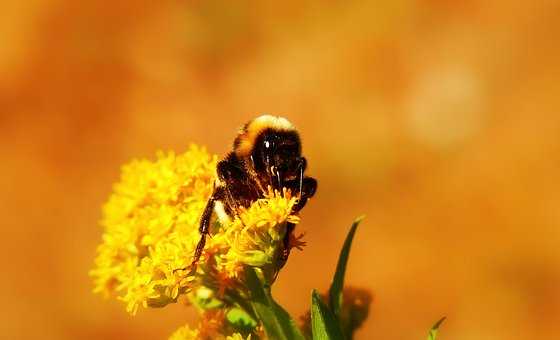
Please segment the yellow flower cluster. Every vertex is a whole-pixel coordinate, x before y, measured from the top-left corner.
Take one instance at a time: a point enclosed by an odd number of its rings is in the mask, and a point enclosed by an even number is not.
[[[237,217],[229,224],[220,228],[218,233],[209,240],[209,247],[216,251],[214,258],[216,268],[228,278],[238,278],[244,265],[262,268],[267,274],[274,275],[280,253],[279,248],[286,232],[286,222],[297,224],[299,220],[298,216],[292,215],[292,207],[296,202],[296,198],[291,196],[290,191],[284,190],[282,194],[270,190],[264,199],[257,200],[247,209],[242,208]]]
[[[251,340],[251,335],[249,334],[246,338],[240,333],[234,331],[230,331],[231,335],[224,335],[224,329],[228,327],[225,320],[225,314],[223,310],[211,310],[203,313],[197,328],[193,329],[187,325],[183,326],[178,329],[170,336],[169,340],[204,340],[208,339],[225,340]]]
[[[103,218],[101,223],[105,230],[95,263],[96,267],[90,273],[95,281],[95,291],[108,295],[113,292],[119,292],[119,298],[127,302],[127,311],[135,313],[139,305],[163,304],[176,298],[180,289],[188,284],[186,278],[178,276],[174,269],[185,267],[198,239],[197,224],[200,213],[204,207],[205,200],[211,193],[217,157],[208,155],[204,149],[192,145],[184,155],[157,153],[157,161],[135,160],[122,168],[121,181],[114,186],[114,192],[103,208]]]
[[[187,324],[174,332],[168,340],[192,340],[207,339],[201,335],[201,331],[198,329],[191,329]],[[213,337],[207,337],[208,339],[225,340],[251,340],[251,334],[246,338],[239,333],[233,333],[232,335],[224,336],[220,334],[217,334]]]
[[[199,219],[213,188],[217,157],[207,153],[205,149],[193,145],[182,155],[159,152],[156,161],[136,160],[123,167],[120,182],[115,185],[113,194],[104,207],[101,224],[104,229],[103,243],[99,246],[94,268],[90,273],[95,282],[95,291],[108,295],[114,293],[127,304],[127,310],[134,315],[140,307],[160,307],[176,301],[179,296],[203,287],[211,290],[219,298],[241,284],[244,265],[259,267],[265,273],[271,273],[278,270],[277,260],[282,249],[282,241],[286,232],[286,222],[297,223],[300,219],[291,212],[296,200],[289,191],[279,192],[270,191],[264,198],[255,202],[249,208],[238,211],[236,217],[225,226],[215,222],[205,249],[197,267],[193,270],[188,269],[200,236],[198,231]],[[173,336],[178,339],[188,339],[195,331],[182,328]]]

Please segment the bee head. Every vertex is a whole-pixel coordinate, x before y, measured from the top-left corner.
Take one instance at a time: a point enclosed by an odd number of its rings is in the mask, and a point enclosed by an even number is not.
[[[278,171],[283,179],[292,178],[298,175],[301,164],[301,144],[299,135],[291,123],[284,118],[265,115],[257,118],[246,124],[240,132],[234,143],[234,148],[235,152],[238,157],[250,160],[254,168],[257,173],[267,173],[274,176],[278,176]]]
[[[281,131],[270,129],[264,131],[257,139],[252,155],[252,161],[257,171],[268,171],[275,175],[279,171],[283,177],[292,177],[297,175],[299,165],[301,156],[301,145],[298,134],[294,131]]]

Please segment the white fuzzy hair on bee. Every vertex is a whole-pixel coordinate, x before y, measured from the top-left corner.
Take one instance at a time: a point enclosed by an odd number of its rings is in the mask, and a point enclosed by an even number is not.
[[[244,126],[240,130],[237,138],[239,143],[236,147],[235,151],[238,156],[247,156],[252,150],[257,138],[264,130],[269,129],[280,131],[296,131],[295,127],[286,118],[277,116],[267,115],[262,115],[250,121]]]

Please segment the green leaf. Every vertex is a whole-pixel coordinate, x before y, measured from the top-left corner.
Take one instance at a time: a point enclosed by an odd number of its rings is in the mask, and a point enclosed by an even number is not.
[[[312,304],[311,311],[313,340],[317,340],[344,339],[339,323],[331,311],[323,301],[317,292],[313,289],[312,296]]]
[[[436,340],[436,339],[440,325],[443,323],[446,318],[447,317],[443,317],[434,324],[431,329],[428,336],[428,340]]]
[[[246,312],[240,308],[231,308],[226,315],[228,321],[235,329],[239,331],[250,332],[257,326],[257,322]]]
[[[254,269],[251,267],[247,267],[246,272],[246,282],[250,290],[251,297],[250,302],[257,317],[262,323],[268,338],[272,339],[287,340],[295,339],[298,340],[304,340],[304,337],[295,322],[285,310],[273,300],[270,290],[270,286],[262,283]]]
[[[361,221],[363,220],[364,216],[359,216],[353,223],[348,233],[340,253],[337,266],[329,292],[329,301],[332,312],[338,318],[340,315],[340,311],[342,302],[342,298],[344,279],[351,246],[356,230]]]

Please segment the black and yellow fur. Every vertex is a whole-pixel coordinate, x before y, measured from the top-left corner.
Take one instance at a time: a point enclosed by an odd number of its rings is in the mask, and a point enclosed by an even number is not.
[[[298,133],[291,123],[284,118],[265,115],[256,118],[246,124],[240,131],[233,144],[233,150],[224,157],[217,165],[217,177],[213,192],[201,217],[199,229],[201,237],[194,255],[193,264],[197,263],[202,253],[205,243],[206,236],[209,232],[210,222],[213,211],[222,220],[234,217],[240,207],[248,207],[259,198],[263,198],[269,187],[281,191],[285,187],[300,198],[293,209],[294,214],[300,211],[314,194],[317,187],[317,181],[313,178],[304,176],[307,163],[305,158],[301,156],[301,141]],[[284,241],[284,247],[283,262],[289,256],[289,237],[295,225],[289,223]]]

